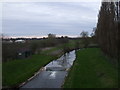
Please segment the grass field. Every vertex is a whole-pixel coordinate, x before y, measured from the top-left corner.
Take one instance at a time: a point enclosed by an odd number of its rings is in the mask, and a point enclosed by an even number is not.
[[[3,86],[15,86],[22,82],[26,80],[34,74],[34,72],[38,71],[41,67],[48,63],[52,60],[56,59],[57,57],[50,56],[39,54],[38,55],[34,55],[27,59],[17,60],[15,60],[4,63],[3,63],[2,67],[3,65],[3,76],[2,74],[3,78],[2,76],[3,82]]]
[[[103,55],[100,49],[96,48],[87,48],[89,49],[85,49],[77,51],[77,56],[76,61],[75,61],[73,66],[70,71],[63,86],[63,88],[113,88],[117,87],[118,82],[117,79],[118,81],[118,76],[116,75],[118,75],[116,67],[115,69],[112,64],[108,62],[107,58],[104,56]]]

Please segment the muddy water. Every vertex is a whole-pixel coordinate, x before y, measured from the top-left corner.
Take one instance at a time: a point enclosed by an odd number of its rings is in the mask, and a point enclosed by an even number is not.
[[[74,61],[76,57],[75,52],[75,50],[74,50],[70,52],[65,54],[65,55],[62,56],[58,59],[51,62],[45,66],[43,71],[42,71],[35,77],[30,81],[26,83],[26,84],[21,87],[22,88],[60,88],[64,81],[64,80],[68,73],[67,70],[70,69],[71,65],[72,67],[73,61]]]

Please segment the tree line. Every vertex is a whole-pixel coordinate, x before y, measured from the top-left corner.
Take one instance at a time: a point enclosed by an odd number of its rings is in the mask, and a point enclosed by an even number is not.
[[[95,32],[96,34],[97,40],[99,44],[100,47],[104,53],[112,58],[116,59],[116,61],[119,60],[120,56],[119,50],[120,46],[119,47],[120,37],[119,39],[120,32],[118,27],[120,23],[120,1],[118,2],[102,2],[101,8],[99,12],[98,19],[97,27]]]
[[[25,53],[29,51],[30,54],[31,52],[31,55],[38,53],[40,53],[43,48],[50,47],[54,47],[58,45],[64,44],[69,42],[69,41],[68,37],[64,37],[56,38],[57,37],[53,34],[48,34],[48,37],[44,39],[40,39],[34,38],[35,39],[26,38],[28,39],[24,38],[15,38],[17,39],[12,38],[8,39],[10,38],[6,39],[8,38],[3,39],[5,38],[1,39],[6,42],[2,42],[2,60],[4,61],[8,61],[16,59],[19,59],[19,53]],[[18,42],[13,42],[9,43],[5,41],[9,41],[10,40],[14,40],[12,41],[19,40],[25,40],[25,41],[24,43]]]

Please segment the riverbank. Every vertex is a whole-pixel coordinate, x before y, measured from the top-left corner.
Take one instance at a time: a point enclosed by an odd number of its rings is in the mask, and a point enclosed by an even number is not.
[[[56,59],[58,57],[55,57],[47,55],[32,55],[34,56],[30,56],[32,57],[27,59],[21,60],[15,60],[5,63],[3,63],[3,75],[2,80],[3,78],[3,86],[11,87],[15,87],[19,85],[19,84],[23,82],[33,75],[34,75],[34,72],[38,71],[40,68],[48,63],[52,60]]]
[[[47,64],[51,61],[56,59],[62,55],[64,53],[61,51],[62,50],[56,47],[52,47],[54,48],[50,48],[49,50],[45,50],[43,51],[39,54],[33,55],[28,58],[10,61],[9,62],[5,62],[5,64],[3,61],[2,68],[2,77],[3,75],[2,80],[3,81],[2,84],[3,88],[6,87],[4,88],[14,87],[18,87],[20,83],[21,83],[25,81],[29,78],[33,76],[35,73],[36,72],[41,68]],[[56,52],[57,53],[51,54],[49,53],[54,53],[52,52]],[[55,51],[60,51],[58,52]]]
[[[106,57],[104,56],[103,55],[100,49],[98,48],[90,48],[86,49],[80,50],[76,52],[77,56],[76,60],[69,73],[67,78],[66,79],[63,87],[66,88],[115,88],[119,86],[117,86],[118,84],[118,72],[116,68],[114,68],[114,66],[109,62],[108,61]]]

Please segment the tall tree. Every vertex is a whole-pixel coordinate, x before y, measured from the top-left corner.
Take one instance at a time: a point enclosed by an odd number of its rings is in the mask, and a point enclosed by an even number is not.
[[[119,31],[118,29],[118,25],[120,21],[119,16],[120,18],[120,12],[119,14],[120,6],[120,2],[102,2],[102,5],[100,11],[99,10],[98,21],[96,30],[96,34],[98,42],[101,48],[105,54],[111,56],[109,57],[118,58],[119,56],[118,42],[120,42],[120,39],[117,38],[119,38],[118,34],[119,36],[118,31]]]

